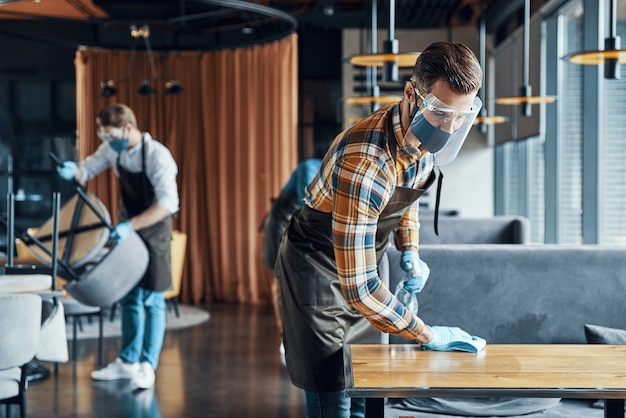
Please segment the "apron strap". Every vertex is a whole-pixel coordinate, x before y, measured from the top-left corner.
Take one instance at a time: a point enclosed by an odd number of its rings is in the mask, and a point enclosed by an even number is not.
[[[435,166],[435,170],[439,173],[438,177],[435,206],[434,221],[434,231],[437,237],[438,235],[438,224],[439,212],[440,198],[442,186],[443,178],[443,174],[438,166]],[[392,119],[392,115],[390,113],[388,119],[388,144],[395,164],[397,152],[397,144],[393,127]]]
[[[436,171],[438,171],[438,176],[435,207],[434,220],[434,230],[437,237],[438,235],[438,224],[439,210],[440,198],[442,186],[443,178],[443,174],[438,166],[435,167]]]
[[[395,137],[395,133],[393,128],[393,124],[392,120],[393,116],[390,111],[388,115],[388,143],[392,157],[395,165],[397,153],[397,142]]]

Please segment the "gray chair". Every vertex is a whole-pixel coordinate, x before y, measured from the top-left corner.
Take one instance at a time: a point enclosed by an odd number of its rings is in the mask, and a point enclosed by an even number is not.
[[[147,268],[149,259],[148,249],[139,235],[134,231],[120,244],[108,245],[111,226],[108,210],[100,200],[80,185],[76,184],[77,193],[61,207],[57,204],[57,214],[37,228],[30,228],[22,239],[27,250],[44,265],[59,265],[59,276],[68,281],[63,288],[71,297],[60,298],[67,318],[71,318],[73,324],[72,353],[71,357],[74,365],[78,354],[77,329],[82,326],[82,319],[97,316],[99,324],[97,367],[102,367],[103,338],[103,309],[116,303],[140,281]],[[58,251],[54,251],[54,239],[58,240]]]
[[[108,245],[110,233],[113,228],[108,211],[99,199],[79,184],[76,184],[76,195],[62,206],[59,211],[59,243],[58,258],[54,260],[59,266],[59,275],[68,281],[64,288],[72,297],[82,304],[92,307],[108,307],[117,302],[138,284],[148,267],[149,257],[148,249],[139,235],[134,231],[120,243]],[[30,252],[46,266],[52,263],[51,239],[53,235],[53,220],[49,219],[41,227],[29,230],[24,240]]]
[[[0,404],[6,404],[6,416],[10,417],[10,406],[14,404],[20,406],[20,417],[26,418],[26,365],[33,360],[38,348],[41,328],[42,308],[42,298],[32,294],[0,294],[0,351]]]

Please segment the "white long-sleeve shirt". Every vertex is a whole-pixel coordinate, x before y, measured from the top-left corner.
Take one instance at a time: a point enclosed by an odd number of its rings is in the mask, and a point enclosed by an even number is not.
[[[143,147],[146,147],[145,164],[146,175],[153,187],[157,204],[173,213],[179,212],[179,199],[176,178],[178,171],[177,165],[169,150],[161,143],[153,139],[149,133],[143,133],[143,141],[131,148],[122,152],[119,156],[121,166],[128,171],[136,173],[143,171]],[[95,152],[79,163],[81,171],[80,183],[84,183],[109,167],[113,168],[118,177],[119,173],[117,166],[118,154],[106,143],[102,143]]]

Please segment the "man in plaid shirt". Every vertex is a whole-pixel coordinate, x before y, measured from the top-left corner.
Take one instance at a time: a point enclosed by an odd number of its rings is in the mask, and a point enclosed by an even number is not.
[[[358,417],[364,415],[364,401],[345,397],[343,346],[350,343],[380,343],[380,330],[419,342],[424,349],[439,350],[458,349],[456,344],[480,340],[457,328],[428,326],[401,303],[379,278],[378,267],[387,246],[390,233],[394,232],[396,246],[402,251],[401,266],[412,277],[404,287],[411,292],[420,292],[428,277],[428,268],[418,256],[418,197],[434,182],[434,167],[452,161],[458,152],[481,106],[477,93],[482,81],[482,73],[478,60],[468,47],[457,43],[439,42],[431,45],[418,57],[410,80],[405,83],[402,100],[376,111],[335,138],[307,192],[303,208],[294,215],[281,244],[275,270],[280,282],[286,363],[293,384],[305,390],[307,417]]]

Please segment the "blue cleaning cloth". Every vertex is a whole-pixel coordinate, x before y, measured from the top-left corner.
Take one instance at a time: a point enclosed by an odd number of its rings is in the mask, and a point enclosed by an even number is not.
[[[438,351],[459,351],[477,353],[481,351],[486,345],[486,340],[480,337],[472,336],[471,340],[467,339],[456,341],[452,341],[444,345],[440,346],[435,349]],[[423,350],[435,350],[422,345]]]
[[[430,329],[433,335],[432,341],[421,345],[422,349],[433,351],[461,351],[477,353],[483,349],[486,345],[486,341],[482,338],[476,336],[472,336],[465,331],[457,327],[437,326],[431,326]]]

